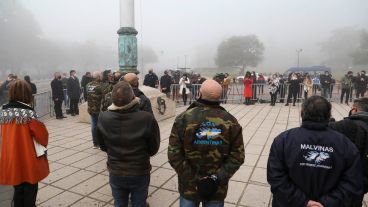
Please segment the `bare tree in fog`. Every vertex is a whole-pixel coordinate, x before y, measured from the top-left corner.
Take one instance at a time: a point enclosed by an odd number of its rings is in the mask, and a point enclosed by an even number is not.
[[[321,44],[321,49],[326,57],[322,64],[328,65],[336,71],[345,71],[349,67],[353,65],[353,59],[352,55],[360,45],[360,39],[362,30],[352,27],[348,27],[346,28],[342,28],[334,30],[330,33],[332,33],[329,39]]]
[[[368,65],[368,32],[364,30],[361,33],[360,40],[360,44],[359,46],[351,55],[353,59],[353,64],[356,65]]]
[[[263,59],[264,47],[263,43],[258,40],[257,36],[253,35],[246,36],[234,36],[224,41],[218,46],[217,55],[215,59],[216,65],[219,67],[241,67],[241,74],[244,75],[244,71],[248,65],[249,66],[256,67]]]

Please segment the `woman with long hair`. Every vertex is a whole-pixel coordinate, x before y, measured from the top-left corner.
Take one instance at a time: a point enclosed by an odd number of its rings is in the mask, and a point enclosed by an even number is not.
[[[305,100],[307,100],[309,95],[311,95],[312,91],[313,83],[311,78],[309,74],[307,74],[304,79],[303,82],[304,99]]]
[[[269,89],[271,98],[271,104],[269,105],[274,106],[275,106],[276,101],[277,97],[278,90],[279,84],[279,79],[276,74],[273,74],[268,80]]]
[[[249,105],[251,104],[252,92],[253,79],[250,72],[248,71],[247,71],[245,76],[244,77],[243,81],[244,87],[244,94],[245,100],[244,104]]]
[[[9,103],[4,105],[0,111],[0,121],[2,145],[1,146],[0,169],[0,185],[9,185],[14,186],[13,207],[32,207],[36,206],[36,200],[38,189],[38,183],[49,175],[49,166],[45,150],[48,143],[48,132],[44,124],[38,120],[35,111],[30,105],[33,99],[31,86],[26,81],[20,80],[12,82],[9,88]]]

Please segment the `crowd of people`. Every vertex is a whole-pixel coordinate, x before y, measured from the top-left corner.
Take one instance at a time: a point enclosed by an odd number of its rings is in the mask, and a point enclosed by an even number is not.
[[[307,74],[291,73],[287,79],[274,73],[266,80],[263,75],[255,79],[255,73],[247,72],[243,80],[246,104],[251,104],[254,94],[263,90],[262,85],[268,84],[271,100],[271,105],[274,106],[281,87],[286,85],[289,91],[286,104],[295,103],[301,83],[305,99],[301,111],[302,123],[300,127],[288,130],[275,137],[271,147],[267,167],[267,178],[273,194],[272,206],[329,207],[358,207],[362,206],[363,198],[368,189],[368,98],[360,97],[354,100],[348,118],[335,122],[331,116],[331,104],[328,100],[330,90],[328,86],[333,84],[329,72],[319,76],[321,96],[313,95],[314,79]],[[91,140],[94,148],[106,152],[110,186],[116,207],[126,207],[130,201],[133,207],[146,207],[151,168],[150,158],[156,154],[160,147],[160,129],[152,110],[151,102],[139,88],[139,79],[136,74],[105,71],[98,71],[84,74],[80,85],[75,70],[70,70],[68,78],[60,73],[55,73],[51,85],[57,119],[63,119],[62,104],[66,102],[65,91],[69,100],[70,109],[69,113],[73,116],[79,115],[78,106],[82,96],[86,100],[91,120]],[[170,165],[177,173],[181,207],[198,207],[201,202],[203,207],[223,207],[229,185],[229,180],[243,164],[246,155],[244,151],[243,130],[237,119],[221,106],[231,80],[229,74],[220,74],[211,79],[205,80],[199,76],[194,77],[200,85],[198,96],[185,111],[177,116],[173,124],[169,138],[167,154]],[[46,150],[49,138],[47,128],[37,117],[33,107],[32,85],[29,78],[20,81],[12,75],[5,84],[8,95],[8,99],[0,111],[1,144],[0,170],[0,181],[0,185],[14,185],[14,206],[35,206],[39,182],[50,173]],[[170,76],[168,71],[159,79],[151,70],[145,77],[144,85],[156,88],[159,84],[162,92],[168,92],[170,85],[176,83],[175,78]],[[179,91],[185,104],[187,99],[184,95],[192,93],[193,77],[184,74],[178,77]],[[346,99],[350,98],[350,89],[353,88],[354,78],[350,70],[341,81]],[[358,81],[364,82],[366,77],[361,74]],[[364,96],[364,92],[358,86],[359,96]],[[259,81],[263,82],[256,88],[252,86]]]

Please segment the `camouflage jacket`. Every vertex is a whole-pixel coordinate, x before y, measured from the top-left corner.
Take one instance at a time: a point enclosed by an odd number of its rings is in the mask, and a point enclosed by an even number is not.
[[[86,88],[87,92],[88,109],[88,113],[90,114],[93,114],[100,113],[101,109],[102,100],[106,93],[105,88],[102,82],[96,81],[95,80],[87,84]]]
[[[202,201],[196,190],[196,186],[199,178],[214,174],[218,176],[220,183],[219,189],[211,199],[214,201],[223,201],[227,194],[228,184],[229,180],[244,162],[244,148],[242,132],[242,128],[234,117],[223,108],[217,104],[201,100],[192,103],[188,109],[177,117],[174,123],[169,140],[168,154],[169,162],[178,174],[179,191],[180,195],[187,199],[195,201]]]
[[[112,103],[112,93],[113,87],[114,85],[110,83],[105,83],[105,94],[102,101],[102,111],[107,111],[107,109]]]

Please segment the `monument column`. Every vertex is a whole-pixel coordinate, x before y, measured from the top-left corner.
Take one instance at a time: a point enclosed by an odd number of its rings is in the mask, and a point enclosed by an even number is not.
[[[135,73],[139,73],[137,69],[137,40],[136,36],[138,33],[134,27],[135,23],[134,18],[135,20],[134,11],[134,0],[120,0],[120,28],[117,32],[119,36],[118,42],[119,58],[119,66],[120,70],[124,73],[128,73],[132,72]]]

